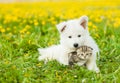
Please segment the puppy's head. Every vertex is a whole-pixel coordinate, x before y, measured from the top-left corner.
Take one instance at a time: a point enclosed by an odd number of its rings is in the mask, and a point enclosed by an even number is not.
[[[71,20],[63,22],[57,25],[57,28],[60,33],[60,43],[67,47],[71,49],[75,49],[82,45],[82,44],[84,41],[87,35],[89,35],[88,30],[88,25],[87,27],[88,23],[88,17],[87,16],[83,16],[78,19]]]

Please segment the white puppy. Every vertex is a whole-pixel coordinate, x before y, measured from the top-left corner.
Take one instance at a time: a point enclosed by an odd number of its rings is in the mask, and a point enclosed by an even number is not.
[[[83,16],[78,19],[71,20],[63,22],[57,25],[57,28],[60,34],[60,44],[58,45],[54,45],[50,47],[46,48],[39,48],[38,50],[41,56],[39,56],[39,60],[41,61],[42,60],[48,61],[49,60],[56,60],[60,63],[66,65],[68,65],[68,53],[72,52],[73,51],[77,48],[81,46],[81,45],[85,45],[90,47],[93,48],[93,56],[86,65],[89,70],[93,70],[94,71],[99,72],[99,69],[96,64],[96,55],[99,51],[97,44],[95,42],[89,34],[88,29],[88,18],[87,16]]]

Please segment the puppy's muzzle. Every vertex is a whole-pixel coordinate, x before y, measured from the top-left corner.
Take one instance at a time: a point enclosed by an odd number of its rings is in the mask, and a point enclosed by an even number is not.
[[[76,48],[79,46],[78,43],[75,43],[73,46]]]

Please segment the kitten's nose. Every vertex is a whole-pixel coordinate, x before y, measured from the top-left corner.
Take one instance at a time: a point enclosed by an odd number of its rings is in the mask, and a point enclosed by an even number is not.
[[[74,46],[76,49],[78,47],[78,43],[75,43]]]

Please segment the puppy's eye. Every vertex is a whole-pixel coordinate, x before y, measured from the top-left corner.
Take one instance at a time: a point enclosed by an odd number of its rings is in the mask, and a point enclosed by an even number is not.
[[[68,36],[68,38],[72,38],[72,36]]]
[[[81,35],[78,35],[78,37],[81,37]]]

